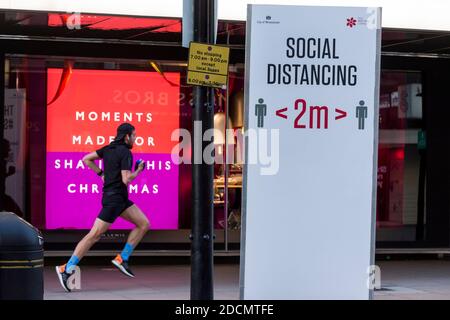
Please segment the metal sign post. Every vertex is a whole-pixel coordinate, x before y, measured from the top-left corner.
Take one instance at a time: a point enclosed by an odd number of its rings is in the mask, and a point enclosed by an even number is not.
[[[192,116],[194,132],[192,136],[192,199],[193,209],[192,213],[191,280],[191,300],[213,300],[213,245],[214,241],[213,226],[213,202],[214,194],[213,189],[214,165],[205,163],[203,156],[203,151],[212,141],[203,141],[204,132],[213,128],[214,106],[214,89],[209,87],[194,86],[194,107]],[[214,34],[214,0],[194,0],[194,41],[213,44]],[[195,159],[199,153],[202,159]]]

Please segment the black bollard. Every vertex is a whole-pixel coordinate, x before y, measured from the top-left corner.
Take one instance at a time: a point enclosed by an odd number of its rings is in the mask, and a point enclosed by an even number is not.
[[[39,231],[30,224],[13,213],[7,212],[0,212],[0,300],[43,300],[44,291],[43,276],[44,259],[43,254],[43,238]]]

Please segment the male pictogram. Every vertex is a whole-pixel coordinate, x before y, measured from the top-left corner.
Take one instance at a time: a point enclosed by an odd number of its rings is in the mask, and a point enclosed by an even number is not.
[[[356,118],[358,118],[358,129],[360,130],[364,130],[365,126],[365,119],[367,118],[368,114],[368,107],[364,105],[365,103],[362,99],[359,103],[359,106],[356,107]]]
[[[267,114],[267,106],[262,98],[261,98],[259,99],[258,100],[258,104],[255,105],[255,114],[257,117],[258,124],[256,125],[260,128],[262,128],[264,125],[264,118]]]

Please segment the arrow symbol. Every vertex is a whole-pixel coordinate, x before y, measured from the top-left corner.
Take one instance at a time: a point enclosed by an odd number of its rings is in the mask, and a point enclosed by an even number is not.
[[[344,111],[336,108],[335,111],[335,112],[339,114],[339,116],[338,114],[335,118],[335,120],[338,120],[346,117],[347,116],[347,112]]]
[[[276,110],[276,115],[282,118],[287,119],[287,115],[283,114],[285,112],[289,109],[287,107],[285,108],[281,108],[283,109]]]

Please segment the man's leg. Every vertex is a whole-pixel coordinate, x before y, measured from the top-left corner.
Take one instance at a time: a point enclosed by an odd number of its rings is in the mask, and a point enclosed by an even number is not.
[[[136,226],[131,232],[128,237],[126,245],[122,251],[112,262],[121,272],[130,277],[134,277],[133,273],[128,266],[128,260],[134,249],[138,244],[149,228],[150,224],[147,218],[143,213],[135,204],[126,209],[121,215],[121,217],[128,221],[132,223]]]
[[[93,226],[88,234],[78,243],[72,256],[66,265],[66,272],[71,273],[75,267],[84,256],[91,247],[100,239],[101,235],[107,231],[110,225],[111,224],[97,218],[95,221]]]
[[[77,245],[73,254],[75,256],[80,260],[82,259],[87,252],[94,244],[100,240],[102,234],[106,232],[109,228],[111,224],[97,218],[93,226],[90,231]]]
[[[61,284],[66,291],[70,291],[71,290],[68,285],[68,280],[70,276],[74,270],[76,266],[86,253],[100,238],[102,234],[108,230],[110,225],[111,224],[97,218],[93,226],[90,231],[78,244],[72,256],[68,262],[64,265],[56,267],[56,271]]]
[[[122,218],[132,223],[136,226],[131,232],[128,237],[127,243],[132,245],[134,249],[148,230],[150,226],[149,221],[142,211],[134,204],[123,212],[121,215]]]

